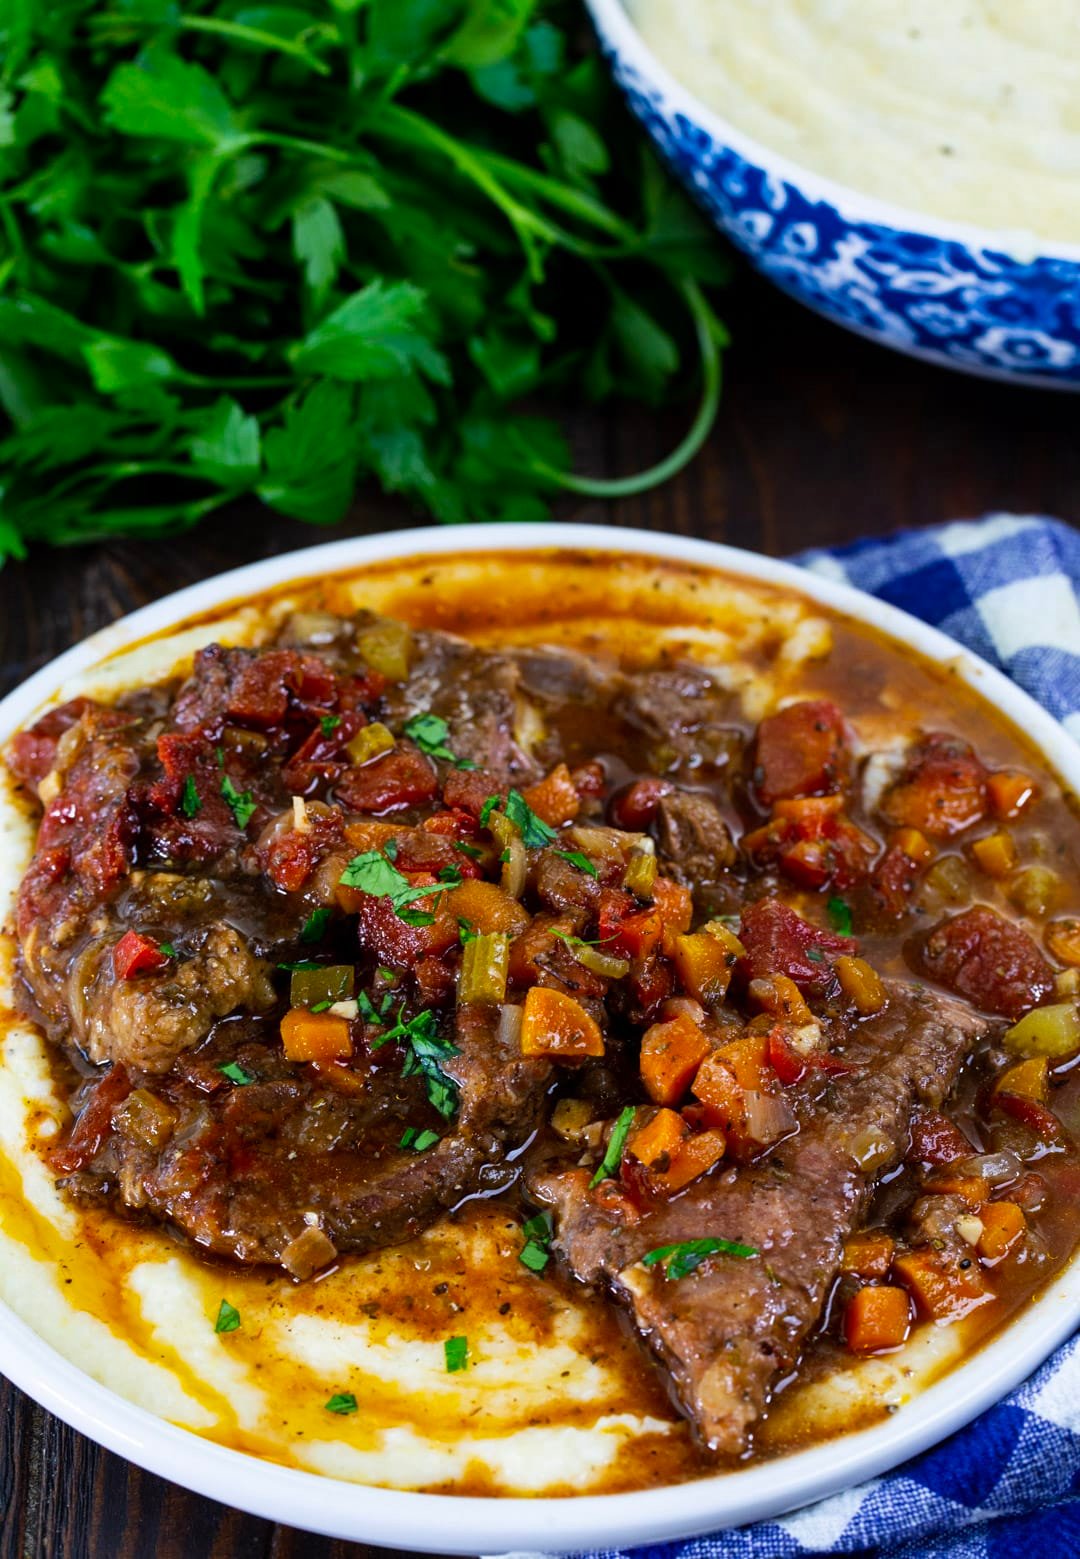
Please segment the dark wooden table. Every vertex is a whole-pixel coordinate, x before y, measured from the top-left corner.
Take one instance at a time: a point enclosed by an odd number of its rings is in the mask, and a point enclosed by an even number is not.
[[[950,375],[884,352],[823,323],[750,278],[743,278],[725,302],[737,345],[728,358],[724,414],[706,453],[669,488],[610,506],[587,502],[564,511],[564,517],[701,536],[775,554],[997,509],[1055,514],[1080,526],[1080,404],[1072,397],[990,384]],[[99,1450],[0,1380],[0,1559],[316,1559],[344,1559],[364,1549],[276,1527],[188,1493]],[[64,554],[43,552],[0,573],[0,692],[13,685],[60,650],[132,608],[223,569],[329,537],[420,523],[403,508],[371,494],[360,503],[350,523],[323,533],[261,511],[216,518],[195,535],[150,545],[112,544]],[[580,468],[614,474],[664,454],[678,436],[679,420],[631,412],[621,419],[583,420],[572,429]]]

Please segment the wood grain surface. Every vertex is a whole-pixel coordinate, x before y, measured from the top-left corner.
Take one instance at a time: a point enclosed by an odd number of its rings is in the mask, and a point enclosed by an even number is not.
[[[1080,402],[1071,396],[976,381],[891,355],[829,326],[747,276],[724,299],[737,345],[727,358],[723,417],[704,455],[670,487],[613,505],[582,503],[561,509],[561,517],[707,537],[774,554],[1000,509],[1054,514],[1080,526]],[[345,1559],[366,1549],[281,1528],[188,1493],[97,1448],[0,1380],[0,1559]],[[366,495],[347,524],[322,532],[260,510],[217,516],[195,534],[149,545],[117,543],[64,553],[39,551],[27,563],[0,570],[0,691],[5,691],[61,650],[125,612],[189,583],[248,561],[329,538],[422,523],[414,514],[375,495]],[[571,428],[579,469],[612,475],[658,459],[679,438],[680,418],[629,410],[624,416],[581,420]]]

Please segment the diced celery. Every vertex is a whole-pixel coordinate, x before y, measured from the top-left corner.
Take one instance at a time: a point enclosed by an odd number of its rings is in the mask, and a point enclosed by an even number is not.
[[[315,968],[292,970],[290,986],[290,1002],[293,1007],[305,1007],[309,1009],[351,999],[354,994],[355,971],[353,965],[327,965]]]
[[[1011,1050],[1024,1055],[1064,1056],[1080,1049],[1080,1013],[1075,1002],[1065,1002],[1038,1007],[1029,1012],[1006,1032],[1003,1043]]]
[[[509,937],[504,933],[491,933],[475,936],[463,948],[458,990],[459,1002],[499,1003],[505,999],[508,973],[509,953]]]

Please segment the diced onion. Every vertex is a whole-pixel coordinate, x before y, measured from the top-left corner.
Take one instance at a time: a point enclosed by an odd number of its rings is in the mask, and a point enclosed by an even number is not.
[[[502,890],[516,900],[520,898],[525,889],[527,873],[527,853],[521,838],[515,834],[504,847],[505,858],[502,863],[500,882]]]
[[[302,796],[294,795],[292,799],[293,817],[293,828],[296,833],[310,833],[312,827],[305,800]]]
[[[868,1173],[874,1172],[890,1161],[895,1155],[895,1146],[888,1136],[877,1127],[870,1126],[859,1132],[850,1144],[849,1151],[859,1168]]]
[[[1080,1013],[1075,1002],[1068,1001],[1034,1008],[1009,1029],[1003,1037],[1007,1049],[1029,1056],[1043,1055],[1057,1057],[1068,1055],[1080,1049]]]
[[[281,1263],[292,1276],[299,1280],[305,1280],[334,1260],[338,1250],[328,1236],[316,1225],[309,1224],[302,1233],[288,1243],[281,1255]]]
[[[787,1100],[781,1096],[768,1094],[757,1090],[745,1090],[744,1097],[747,1136],[752,1140],[763,1145],[768,1145],[792,1130],[796,1123],[796,1117]]]
[[[523,1018],[523,1010],[520,1005],[504,1004],[500,1008],[497,1033],[499,1044],[516,1052],[519,1047]]]
[[[1021,1174],[1022,1166],[1020,1158],[1010,1150],[1005,1149],[994,1153],[972,1155],[950,1166],[950,1173],[955,1172],[962,1176],[981,1176],[993,1187],[1015,1180]]]
[[[977,1245],[984,1231],[984,1224],[977,1216],[969,1214],[958,1217],[955,1222],[955,1230],[966,1243],[973,1246]]]

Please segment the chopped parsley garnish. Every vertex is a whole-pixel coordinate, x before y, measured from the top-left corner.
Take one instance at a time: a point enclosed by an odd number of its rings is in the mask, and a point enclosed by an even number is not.
[[[483,854],[482,850],[476,846],[460,841],[454,841],[453,846],[459,852],[473,859],[480,859]]]
[[[417,1153],[422,1153],[435,1145],[440,1139],[438,1133],[429,1129],[422,1129],[411,1127],[405,1130],[400,1140],[399,1146],[403,1149]]]
[[[367,992],[359,991],[356,998],[360,1014],[366,1021],[375,1025],[381,1026],[380,1016]]]
[[[316,1014],[327,1011],[333,1004],[332,1000],[326,999],[317,1002],[310,1007],[310,1012]]]
[[[251,791],[238,792],[227,774],[222,777],[220,789],[222,795],[229,806],[237,826],[241,831],[246,828],[257,807]]]
[[[449,733],[448,723],[440,717],[431,713],[419,713],[404,723],[403,732],[422,752],[431,757],[451,762],[456,762],[456,757],[446,744]]]
[[[717,1237],[705,1237],[696,1240],[661,1246],[645,1254],[642,1258],[642,1264],[649,1268],[663,1263],[665,1278],[672,1281],[678,1280],[690,1274],[709,1257],[717,1253],[747,1259],[760,1254],[755,1247]]]
[[[809,960],[816,963],[824,961],[825,957],[824,952],[818,947],[811,947],[806,950],[806,955]]]
[[[427,1008],[409,1020],[404,1020],[402,1005],[396,1023],[371,1044],[371,1049],[377,1049],[390,1042],[402,1042],[408,1046],[402,1069],[403,1077],[419,1074],[424,1078],[428,1100],[438,1112],[449,1119],[458,1109],[458,1085],[443,1073],[440,1063],[459,1052],[456,1046],[438,1033],[436,1013]]]
[[[335,1393],[325,1404],[326,1411],[343,1416],[355,1413],[358,1409],[358,1404],[355,1395],[351,1393]]]
[[[487,827],[492,813],[497,808],[503,806],[502,797],[497,794],[491,794],[484,800],[479,816],[479,823],[481,827]]]
[[[520,792],[511,789],[508,794],[505,808],[506,816],[518,829],[523,842],[527,848],[540,848],[556,839],[556,831],[546,823],[528,806]]]
[[[455,865],[448,865],[439,869],[437,873],[438,880],[450,887],[459,887],[462,883],[462,877],[460,869]]]
[[[277,963],[275,967],[280,970],[288,972],[317,970],[323,966],[316,960],[308,959],[291,962],[285,962]]]
[[[468,1339],[463,1336],[455,1336],[445,1340],[444,1345],[445,1364],[447,1373],[454,1373],[466,1370],[468,1366]]]
[[[466,945],[477,938],[480,933],[476,931],[468,920],[462,917],[458,917],[459,935],[459,940],[462,946]]]
[[[525,1238],[525,1242],[519,1254],[519,1261],[530,1270],[537,1273],[542,1272],[551,1258],[550,1246],[552,1235],[552,1228],[549,1216],[545,1212],[528,1219],[522,1226],[522,1233]]]
[[[594,878],[598,878],[598,869],[590,859],[580,851],[555,850],[553,853]]]
[[[202,808],[202,803],[193,774],[188,774],[185,778],[180,801],[180,810],[186,818],[193,819]]]
[[[168,958],[175,958],[177,954],[176,948],[172,942],[161,942],[158,950]]]
[[[234,1062],[229,1062],[218,1066],[218,1071],[237,1086],[245,1086],[251,1084],[254,1080],[254,1076],[238,1063]]]
[[[635,1111],[634,1106],[627,1106],[620,1113],[612,1130],[603,1159],[589,1182],[591,1190],[605,1179],[613,1177],[618,1171],[625,1143],[634,1119]]]
[[[223,768],[225,760],[223,747],[221,745],[217,745],[214,750],[217,763],[220,768]]]
[[[411,908],[419,899],[446,892],[448,887],[460,885],[460,873],[453,879],[418,887],[411,884],[383,853],[373,850],[358,855],[349,862],[339,880],[341,884],[367,893],[374,897],[388,897],[395,913],[404,923],[414,926],[426,926],[434,923],[435,916],[428,911]],[[453,867],[446,871],[457,871]]]
[[[342,723],[342,716],[334,714],[325,714],[320,717],[320,726],[323,737],[330,737],[334,732]]]
[[[853,921],[851,908],[845,900],[837,895],[829,899],[827,903],[827,911],[831,925],[835,931],[844,935],[851,935],[853,927]]]
[[[311,944],[320,941],[324,935],[332,917],[332,911],[327,906],[315,909],[305,922],[300,934],[300,941],[304,944]]]
[[[239,1329],[241,1322],[240,1312],[226,1300],[222,1298],[215,1322],[214,1331],[219,1334],[231,1332]]]

